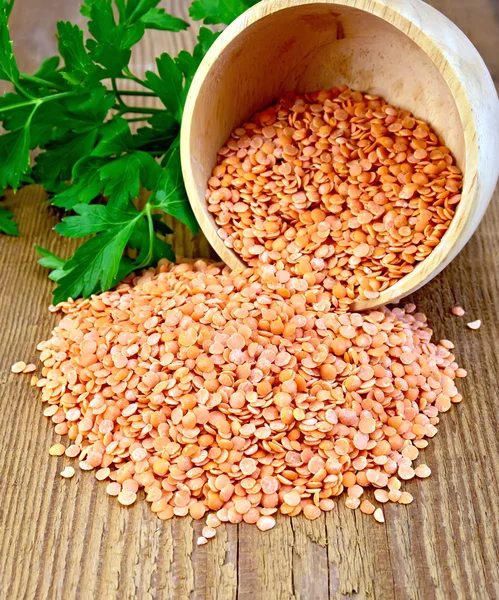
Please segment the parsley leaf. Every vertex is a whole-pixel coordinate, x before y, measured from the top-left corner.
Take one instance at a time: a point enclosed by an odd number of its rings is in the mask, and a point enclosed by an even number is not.
[[[147,29],[152,29],[177,32],[185,30],[189,27],[189,24],[183,20],[166,13],[164,9],[160,8],[152,8],[142,16],[141,20]]]
[[[198,42],[195,47],[192,54],[182,50],[177,57],[176,62],[183,75],[185,80],[183,88],[182,98],[182,102],[185,103],[193,78],[200,64],[206,53],[219,35],[219,32],[214,32],[205,27],[201,27],[198,36]]]
[[[79,160],[74,166],[72,172],[72,184],[61,189],[52,200],[53,205],[69,210],[73,208],[78,204],[87,204],[101,195],[106,184],[105,180],[101,179],[100,168],[108,163],[108,159],[90,156],[86,156]]]
[[[34,173],[36,181],[50,182],[54,182],[58,180],[66,181],[70,179],[73,165],[81,158],[90,154],[93,148],[98,135],[98,130],[95,129],[81,133],[68,132],[62,138],[49,143],[46,147],[47,151],[38,155],[34,169]]]
[[[54,302],[58,303],[70,297],[75,298],[82,296],[88,296],[97,289],[102,290],[108,289],[112,286],[119,267],[122,255],[131,233],[131,225],[129,224],[125,227],[110,230],[91,238],[78,248],[72,257],[65,265],[64,269],[66,273],[58,282],[58,286],[54,292]]]
[[[0,6],[0,80],[9,81],[15,84],[19,81],[19,71],[12,50],[12,41],[11,43],[7,22],[8,15],[10,12],[11,5],[6,5],[2,3]]]
[[[107,182],[104,191],[104,195],[109,197],[109,202],[111,206],[119,207],[127,204],[129,200],[138,196],[140,192],[140,166],[139,161],[135,153],[129,153],[105,165],[101,170],[101,175]]]
[[[95,236],[84,242],[64,265],[63,269],[66,274],[58,280],[58,286],[54,293],[54,302],[58,303],[70,297],[88,296],[95,291],[108,289],[113,285],[120,266],[122,256],[137,221],[142,218],[142,214],[135,209],[117,210],[108,206],[98,205],[89,206],[83,205],[76,205],[75,210],[77,216],[65,218],[56,228],[59,232],[70,237],[80,237],[98,232]]]
[[[18,188],[24,174],[29,169],[29,129],[23,127],[23,129],[6,134],[2,138],[2,144],[0,147],[0,190],[9,186],[15,190]]]
[[[16,223],[13,219],[14,217],[13,213],[1,206],[0,207],[0,231],[9,235],[15,236],[19,236],[19,231]]]
[[[38,260],[39,265],[53,270],[51,272],[49,275],[50,279],[57,282],[60,279],[65,275],[64,269],[65,261],[46,249],[36,245],[35,248],[38,253],[43,257]]]
[[[181,51],[175,60],[166,52],[156,59],[158,74],[148,71],[146,73],[145,85],[156,93],[168,110],[175,118],[180,123],[184,105],[194,75],[204,56],[219,34],[202,27],[198,36],[198,42],[194,49],[192,55],[185,51]]]
[[[148,119],[149,127],[142,127],[138,129],[136,135],[133,136],[133,143],[136,148],[147,152],[166,153],[178,135],[180,128],[178,121],[172,115],[166,112],[156,114]]]
[[[98,63],[106,68],[106,77],[119,77],[123,69],[128,65],[131,55],[131,47],[141,39],[145,30],[144,24],[133,19],[128,23],[119,25],[115,22],[111,0],[101,0],[97,2],[92,2],[87,9],[90,20],[88,24],[89,31],[94,38],[87,41],[87,47],[94,62]],[[157,0],[149,0],[149,3],[157,4]]]
[[[133,149],[132,136],[128,122],[124,119],[116,116],[113,120],[103,126],[101,132],[101,139],[91,154],[98,157],[117,155]]]
[[[59,68],[60,60],[58,56],[53,56],[42,61],[40,67],[35,71],[34,76],[46,82],[60,86],[64,86],[64,79],[58,69]]]
[[[14,5],[14,0],[10,0],[10,2],[7,0],[2,0],[4,5],[7,17],[8,18],[9,17],[11,12]]]
[[[126,204],[130,199],[135,198],[139,195],[141,182],[144,187],[149,190],[153,189],[157,182],[161,172],[161,168],[155,160],[147,153],[140,151],[135,151],[126,154],[106,164],[100,170],[101,178],[108,180],[104,190],[104,195],[109,197],[109,204],[115,207],[120,207]]]
[[[66,262],[42,247],[37,249],[41,255],[40,264],[52,270],[50,277],[58,283],[54,296],[55,302],[108,289],[132,271],[152,265],[162,258],[175,259],[172,247],[163,237],[173,232],[161,219],[165,212],[175,217],[197,234],[198,228],[184,188],[180,163],[179,134],[184,104],[194,76],[204,56],[219,34],[205,27],[200,28],[197,43],[192,53],[181,51],[175,58],[165,53],[156,59],[156,72],[147,71],[143,79],[134,75],[128,68],[133,48],[147,30],[184,31],[190,24],[158,7],[160,0],[84,0],[80,10],[88,20],[88,36],[77,24],[62,22],[57,23],[58,56],[45,59],[33,75],[19,72],[13,53],[7,21],[14,0],[0,0],[0,78],[13,84],[14,90],[0,97],[0,122],[4,131],[0,136],[0,189],[9,186],[15,188],[31,182],[41,183],[52,196],[53,205],[75,211],[54,228],[61,235],[73,238],[88,237]],[[194,0],[190,10],[191,16],[207,23],[228,23],[257,0]],[[0,206],[0,231],[14,235],[19,234],[12,213]],[[161,109],[127,103],[127,96],[157,96],[165,107]],[[152,192],[142,210],[135,208],[143,188]],[[38,149],[33,167],[30,166],[30,150]],[[132,80],[137,87],[121,86],[122,80]],[[137,130],[129,128],[132,121],[144,122]]]
[[[164,53],[156,59],[158,74],[146,70],[146,76],[145,85],[156,93],[166,107],[175,117],[179,121],[181,120],[183,105],[182,101],[183,79],[182,71],[169,54]]]
[[[143,17],[151,9],[159,4],[159,0],[128,0],[128,15],[126,19],[126,23],[134,23]]]
[[[90,157],[85,157],[77,162],[72,171],[72,184],[55,196],[52,200],[53,205],[69,210],[78,204],[88,204],[102,193],[105,183],[101,180],[100,171],[100,167],[107,162],[105,159]]]
[[[75,211],[77,215],[63,218],[61,222],[54,227],[54,230],[66,237],[84,237],[117,227],[126,226],[130,221],[134,221],[140,217],[140,213],[133,207],[128,207],[124,209],[118,209],[114,208],[111,210],[109,206],[96,204],[92,205],[82,205],[75,206]]]
[[[94,64],[91,59],[85,48],[83,40],[84,32],[79,27],[68,22],[61,21],[57,23],[57,33],[59,51],[65,63],[65,67],[61,74],[68,82],[74,85],[82,84],[90,80],[90,78],[96,74],[99,69]]]
[[[167,155],[167,161],[157,186],[151,197],[150,202],[154,208],[158,208],[178,219],[188,227],[194,235],[198,233],[198,225],[188,201],[183,181],[180,160],[180,150],[174,147]]]
[[[190,16],[195,20],[202,20],[206,24],[224,24],[228,25],[246,10],[258,2],[260,0],[196,0],[191,5],[189,9]]]

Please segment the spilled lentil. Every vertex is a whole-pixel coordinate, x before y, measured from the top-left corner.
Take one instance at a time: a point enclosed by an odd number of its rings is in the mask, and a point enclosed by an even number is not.
[[[401,490],[403,481],[431,475],[427,465],[414,466],[420,451],[436,433],[440,414],[462,399],[456,387],[456,378],[467,375],[455,362],[451,341],[432,342],[426,318],[412,305],[357,314],[332,312],[335,296],[328,290],[297,291],[289,279],[276,290],[262,282],[251,268],[241,273],[202,260],[175,266],[162,261],[157,268],[129,278],[115,290],[57,306],[65,314],[48,340],[39,344],[42,374],[34,383],[41,391],[45,415],[53,421],[56,433],[69,439],[69,444],[54,444],[49,454],[77,458],[81,469],[94,471],[98,480],[107,482],[106,492],[125,506],[133,505],[142,489],[154,513],[161,519],[190,515],[196,520],[208,515],[198,544],[205,544],[222,522],[255,524],[264,531],[274,527],[276,513],[315,519],[336,506],[333,499],[346,491],[346,505],[384,521],[383,510],[361,496],[371,487],[380,506],[387,502],[410,503],[413,496]],[[67,468],[60,475],[70,477],[73,473]]]
[[[302,95],[288,94],[276,104],[258,113],[246,123],[235,129],[218,154],[218,162],[209,181],[206,196],[208,207],[219,227],[218,233],[226,246],[234,250],[248,265],[259,269],[266,283],[275,289],[288,281],[297,293],[317,284],[333,293],[333,307],[349,306],[355,298],[372,299],[410,272],[433,251],[447,231],[461,197],[462,174],[445,144],[426,122],[416,119],[409,111],[396,108],[381,98],[341,87]]]

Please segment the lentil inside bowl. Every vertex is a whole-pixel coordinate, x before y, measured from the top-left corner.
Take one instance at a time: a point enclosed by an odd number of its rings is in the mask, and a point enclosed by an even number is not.
[[[317,284],[332,292],[338,308],[347,306],[357,299],[373,299],[412,270],[432,252],[447,231],[461,197],[462,174],[443,141],[426,122],[414,118],[409,111],[396,108],[381,98],[341,86],[304,95],[289,93],[236,129],[221,149],[206,194],[209,209],[218,225],[218,236],[250,266],[256,268],[267,285],[275,289],[290,281],[295,290],[302,292]]]

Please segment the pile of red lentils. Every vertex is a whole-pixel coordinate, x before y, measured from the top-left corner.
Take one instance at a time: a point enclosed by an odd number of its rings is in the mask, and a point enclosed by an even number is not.
[[[159,519],[188,515],[199,520],[209,513],[199,544],[204,544],[222,522],[256,524],[262,531],[274,527],[276,513],[315,519],[335,507],[335,498],[346,491],[346,506],[373,515],[377,521],[384,522],[383,503],[410,503],[413,497],[401,488],[404,481],[430,476],[429,466],[414,463],[436,432],[440,414],[462,399],[454,381],[467,373],[456,364],[449,341],[434,343],[425,318],[413,305],[358,314],[333,312],[336,301],[333,292],[318,285],[299,291],[291,279],[278,276],[270,287],[251,268],[238,274],[221,265],[199,261],[189,264],[172,265],[162,261],[156,270],[148,270],[128,279],[115,290],[57,306],[65,314],[48,341],[39,344],[43,366],[40,380],[34,375],[31,383],[41,389],[44,412],[66,442],[53,445],[50,454],[77,458],[81,470],[94,470],[96,478],[107,482],[107,492],[124,505],[134,504],[141,489]],[[33,365],[15,364],[15,372],[33,371]],[[373,501],[361,498],[368,488],[375,488]],[[60,475],[71,478],[75,469],[67,466]]]
[[[461,197],[462,175],[448,149],[428,124],[376,97],[343,86],[304,95],[288,94],[276,104],[255,115],[249,122],[237,128],[219,152],[217,164],[209,181],[206,200],[218,226],[218,234],[248,265],[259,269],[266,278],[284,283],[291,281],[296,292],[306,291],[308,286],[318,284],[334,293],[334,306],[348,306],[355,298],[372,299],[412,270],[431,253],[449,227]]]

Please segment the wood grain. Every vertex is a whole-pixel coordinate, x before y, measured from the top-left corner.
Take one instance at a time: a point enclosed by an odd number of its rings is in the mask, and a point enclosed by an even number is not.
[[[47,337],[56,320],[47,310],[52,285],[36,262],[33,244],[38,243],[64,255],[72,250],[70,240],[61,240],[52,230],[60,215],[44,203],[45,197],[41,189],[32,187],[7,197],[5,204],[15,212],[22,234],[20,238],[0,237],[2,264],[0,292],[1,329],[0,410],[0,599],[4,600],[88,600],[322,600],[328,599],[431,600],[491,600],[499,597],[499,507],[499,443],[497,418],[499,366],[497,314],[499,310],[499,206],[497,193],[481,227],[466,248],[440,276],[412,297],[420,309],[429,316],[437,337],[447,337],[456,343],[458,360],[470,373],[461,387],[465,400],[443,416],[439,434],[422,454],[434,471],[430,480],[410,482],[406,488],[416,497],[412,506],[387,506],[385,526],[345,508],[341,500],[329,515],[311,523],[302,518],[280,518],[275,529],[265,534],[248,525],[222,527],[207,547],[194,545],[202,525],[183,518],[161,523],[142,501],[127,510],[105,494],[105,486],[95,481],[91,473],[80,471],[68,482],[58,475],[70,459],[49,457],[47,451],[56,438],[47,419],[42,416],[40,399],[25,377],[10,374],[10,365],[18,359],[34,359],[36,342]],[[33,69],[40,57],[54,52],[53,30],[57,18],[77,18],[78,0],[18,0],[13,16],[13,33],[22,68]],[[499,2],[489,0],[433,0],[432,4],[456,22],[477,45],[498,83]],[[154,33],[134,56],[136,71],[148,67],[158,53],[192,44],[192,34],[169,35]],[[178,234],[174,237],[178,254],[207,255],[207,243]],[[181,16],[186,14],[187,1],[175,0],[164,5]],[[466,318],[452,317],[448,309],[458,303],[466,308]],[[482,328],[472,332],[465,325],[467,319],[482,318]]]

